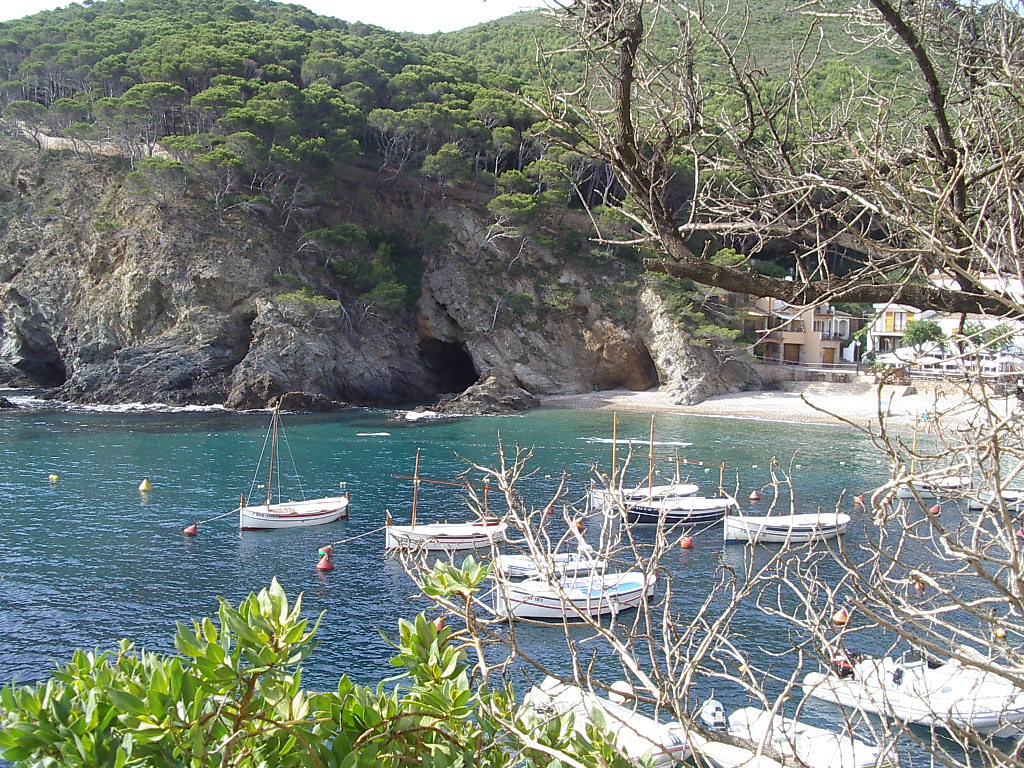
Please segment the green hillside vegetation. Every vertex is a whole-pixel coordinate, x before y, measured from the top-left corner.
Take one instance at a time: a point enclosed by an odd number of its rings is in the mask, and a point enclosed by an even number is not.
[[[0,105],[7,129],[42,142],[44,135],[113,144],[129,162],[127,181],[135,191],[167,206],[186,192],[211,198],[219,212],[238,207],[255,215],[274,217],[283,231],[295,231],[305,247],[323,254],[337,280],[346,279],[382,306],[397,308],[414,301],[416,269],[393,264],[395,243],[350,242],[343,245],[321,234],[341,222],[309,220],[296,191],[305,187],[329,189],[339,168],[353,164],[375,172],[377,185],[413,173],[443,201],[454,184],[473,189],[505,231],[552,240],[567,209],[618,205],[624,195],[610,169],[573,150],[578,137],[551,135],[519,98],[516,91],[537,86],[536,47],[559,48],[559,33],[547,14],[532,11],[446,35],[416,36],[317,15],[299,6],[258,0],[97,0],[0,24]],[[777,68],[806,35],[810,21],[761,1],[751,4],[747,47]],[[823,108],[841,97],[860,76],[852,64],[833,60],[822,63],[809,79]],[[711,109],[731,114],[740,108],[724,88],[715,88],[715,58],[704,59]],[[580,82],[584,71],[579,57],[555,56],[553,72],[566,83]],[[692,187],[685,159],[679,159],[678,198],[684,203]],[[664,24],[655,37],[666,49],[673,44],[674,31]],[[157,143],[169,156],[152,155]]]

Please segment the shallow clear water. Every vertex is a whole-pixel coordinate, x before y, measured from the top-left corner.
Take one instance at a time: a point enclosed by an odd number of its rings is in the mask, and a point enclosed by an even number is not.
[[[361,410],[329,415],[286,415],[288,446],[303,475],[308,496],[332,495],[345,480],[351,493],[351,520],[325,526],[274,532],[239,532],[234,515],[201,525],[198,538],[183,537],[182,527],[233,509],[240,493],[248,493],[269,417],[267,413],[190,412],[132,413],[38,409],[0,412],[0,682],[40,680],[75,648],[109,648],[124,636],[152,650],[170,651],[175,622],[216,613],[218,594],[233,603],[277,577],[291,597],[303,591],[305,610],[311,618],[324,611],[319,648],[307,662],[304,683],[311,688],[333,688],[342,672],[367,685],[390,675],[389,648],[379,633],[395,634],[396,617],[412,615],[428,606],[395,562],[383,557],[383,533],[377,532],[335,548],[336,571],[322,574],[315,569],[318,547],[380,528],[387,508],[399,523],[408,521],[412,483],[391,476],[412,474],[416,448],[422,449],[421,475],[450,480],[467,466],[460,457],[493,464],[497,441],[534,447],[537,474],[522,485],[525,496],[539,505],[552,493],[563,470],[569,473],[573,498],[582,498],[592,465],[610,466],[611,412],[543,409],[516,416],[406,422],[390,411]],[[853,509],[849,497],[873,488],[883,469],[865,438],[847,428],[659,414],[656,425],[657,441],[691,443],[691,447],[660,446],[658,451],[729,465],[725,483],[730,492],[739,472],[739,499],[768,482],[767,466],[772,456],[793,467],[797,512],[832,508],[844,492],[843,510]],[[742,565],[742,547],[722,545],[719,525],[698,533],[696,548],[671,554],[667,564],[678,576],[677,601],[681,610],[704,599],[707,580],[719,563]],[[752,652],[788,646],[789,636],[751,606],[733,628]],[[418,507],[420,521],[460,518],[465,511],[457,488],[423,483]],[[560,629],[529,627],[519,633],[531,652],[558,669],[568,665]],[[620,414],[618,436],[646,443],[651,421],[645,414]],[[692,472],[710,490],[717,482],[717,470]],[[637,483],[647,469],[645,459],[633,468]],[[143,495],[137,485],[147,477],[153,490]],[[847,540],[860,535],[855,524]]]

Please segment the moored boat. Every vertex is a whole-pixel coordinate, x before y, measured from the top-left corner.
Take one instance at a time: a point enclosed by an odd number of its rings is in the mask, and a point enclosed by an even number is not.
[[[896,487],[895,493],[898,498],[909,499],[919,497],[925,500],[944,498],[954,498],[962,495],[973,487],[973,478],[968,475],[953,475],[940,477],[916,479],[906,482]]]
[[[411,520],[409,525],[394,525],[389,511],[385,514],[385,549],[391,551],[437,551],[450,553],[473,550],[490,550],[506,538],[507,524],[499,519],[488,517],[472,521],[457,523],[445,522],[417,523],[418,496],[421,479],[419,475],[421,451],[417,449],[414,469]],[[459,486],[459,483],[443,481],[447,485]]]
[[[349,498],[347,491],[344,495],[305,500],[274,501],[282,497],[282,473],[279,467],[280,454],[278,450],[279,437],[283,434],[280,415],[281,405],[280,399],[273,413],[264,444],[264,453],[269,446],[268,474],[266,483],[267,493],[265,502],[261,504],[248,503],[243,494],[238,508],[240,529],[244,531],[301,527],[330,523],[348,517]],[[261,469],[257,466],[257,476]]]
[[[844,513],[806,513],[786,515],[753,515],[730,513],[724,517],[723,526],[724,543],[784,543],[797,544],[830,539],[845,533],[851,519],[849,515]]]
[[[795,758],[799,764],[812,768],[869,768],[891,765],[892,761],[879,759],[879,749],[856,738],[849,732],[841,734],[755,707],[745,707],[736,710],[726,718],[721,704],[713,699],[703,704],[700,714],[701,720],[713,732],[721,732],[752,743],[753,748],[738,746],[691,733],[689,739],[692,750],[719,768],[781,768],[781,762],[762,754],[766,747],[784,758]]]
[[[600,573],[605,571],[607,562],[588,550],[582,550],[577,552],[543,553],[535,557],[525,554],[502,554],[493,559],[494,568],[498,575],[507,578],[534,578],[544,575],[566,576],[570,577],[592,573]]]
[[[523,704],[541,714],[549,712],[560,715],[572,712],[574,716],[574,728],[581,733],[586,733],[588,725],[593,723],[595,713],[599,714],[618,752],[632,761],[661,768],[679,764],[691,755],[681,724],[675,722],[661,723],[637,711],[585,690],[578,686],[561,682],[549,676],[527,693]]]
[[[906,722],[952,730],[967,728],[982,734],[1003,738],[1024,736],[1024,690],[1000,674],[953,658],[933,667],[922,659],[905,655],[898,658],[888,657],[853,658],[832,671],[808,673],[802,684],[805,694],[863,712],[868,712]],[[969,649],[960,649],[960,655],[968,660],[978,655]],[[979,664],[990,665],[987,660],[979,660]],[[1015,670],[1018,679],[1021,671]]]
[[[347,518],[349,500],[347,496],[329,497],[296,502],[269,503],[265,504],[239,506],[240,529],[244,531],[300,527],[324,524]]]
[[[409,525],[400,525],[388,524],[385,528],[385,548],[389,550],[412,550],[455,552],[482,549],[488,549],[505,540],[507,524],[498,520],[482,520],[463,523],[421,523]]]
[[[516,619],[566,620],[570,621],[616,614],[621,611],[639,606],[653,592],[656,578],[653,573],[633,570],[619,573],[595,573],[552,581],[538,578],[517,582],[499,582],[494,591],[494,605],[497,615]]]
[[[685,498],[671,499],[653,503],[643,502],[625,506],[624,510],[626,522],[633,524],[659,524],[666,525],[707,523],[716,522],[732,510],[739,508],[735,498],[728,496],[708,497],[690,496]]]
[[[1018,512],[1024,510],[1024,489],[1016,488],[1003,488],[999,494],[991,491],[983,491],[978,493],[977,497],[969,500],[969,509],[976,511],[987,509],[998,509],[1002,504],[1011,511]]]
[[[601,488],[592,487],[590,491],[590,500],[593,507],[605,510],[613,510],[618,505],[627,506],[638,503],[658,503],[680,499],[696,495],[699,491],[699,485],[689,482],[673,482],[675,483],[633,487],[617,491]]]

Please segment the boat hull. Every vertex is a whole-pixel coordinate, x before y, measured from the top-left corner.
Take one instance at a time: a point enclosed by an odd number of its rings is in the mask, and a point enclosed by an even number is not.
[[[544,580],[535,579],[517,583],[500,584],[495,591],[495,609],[498,615],[515,619],[527,619],[571,621],[617,614],[621,611],[639,606],[654,590],[655,576],[635,570],[612,574],[592,574],[588,576],[566,579],[559,585],[553,585]]]
[[[724,543],[785,543],[796,544],[831,539],[845,533],[850,521],[850,516],[842,513],[803,514],[768,516],[757,516],[733,514],[725,516],[723,524]]]
[[[345,496],[321,498],[297,502],[242,506],[239,510],[239,519],[240,529],[244,531],[277,529],[303,527],[325,524],[348,518],[349,497]]]
[[[635,504],[625,508],[625,518],[627,523],[645,525],[665,525],[711,523],[722,519],[729,510],[737,507],[736,501],[731,497],[687,497],[655,504]]]
[[[490,548],[495,544],[505,540],[507,525],[501,522],[482,522],[480,523],[430,523],[413,526],[397,525],[386,526],[385,546],[387,550],[456,552]]]

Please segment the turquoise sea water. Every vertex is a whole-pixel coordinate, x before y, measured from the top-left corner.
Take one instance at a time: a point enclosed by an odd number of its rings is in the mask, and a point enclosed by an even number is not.
[[[379,633],[394,634],[397,616],[410,616],[428,606],[396,563],[383,556],[383,533],[377,532],[335,548],[336,571],[317,572],[318,546],[378,529],[388,508],[399,523],[408,521],[413,488],[392,474],[411,475],[417,447],[422,450],[421,475],[450,480],[467,466],[459,456],[492,464],[498,440],[534,447],[536,474],[522,485],[525,496],[538,505],[548,498],[564,469],[570,476],[570,496],[582,498],[592,464],[610,465],[611,412],[542,409],[515,416],[406,421],[393,411],[356,410],[339,414],[291,414],[284,417],[289,448],[304,477],[307,496],[333,495],[344,480],[351,493],[351,520],[325,526],[274,532],[239,532],[235,515],[202,525],[197,539],[183,537],[182,527],[235,508],[239,493],[248,493],[269,417],[266,412],[118,412],[38,408],[0,412],[0,682],[40,680],[75,648],[110,648],[123,636],[153,650],[170,651],[175,622],[216,613],[218,594],[233,603],[277,577],[291,597],[302,591],[310,618],[324,611],[319,647],[307,663],[304,682],[310,688],[333,688],[342,673],[369,685],[389,676],[390,649]],[[658,447],[694,460],[728,463],[727,486],[739,475],[739,499],[768,482],[767,466],[773,456],[793,467],[797,512],[832,508],[844,492],[843,510],[852,510],[851,496],[876,486],[882,466],[866,439],[849,428],[658,414],[655,440],[693,445]],[[707,581],[719,563],[742,563],[742,547],[722,545],[720,525],[698,533],[694,550],[672,552],[666,565],[680,577],[675,586],[681,609],[704,600]],[[787,647],[789,637],[751,606],[734,628],[752,654]],[[458,489],[424,483],[419,500],[419,520],[461,519],[465,511]],[[569,668],[559,628],[528,627],[519,634],[532,653],[556,668]],[[649,414],[620,413],[617,436],[646,443],[651,423]],[[693,475],[710,490],[718,471]],[[153,489],[144,495],[137,486],[147,477]],[[637,461],[636,480],[640,481],[647,461]],[[856,523],[847,539],[859,536]]]

